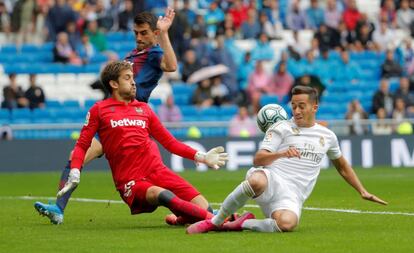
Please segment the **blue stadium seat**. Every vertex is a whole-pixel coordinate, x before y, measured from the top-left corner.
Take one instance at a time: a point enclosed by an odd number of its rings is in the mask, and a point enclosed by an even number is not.
[[[279,101],[278,96],[274,95],[262,95],[260,99],[260,105],[263,106],[269,104],[275,103],[279,103]]]
[[[62,105],[64,108],[73,109],[79,109],[80,107],[79,101],[77,100],[66,100],[64,101],[63,101]]]
[[[17,46],[13,44],[7,44],[0,47],[0,52],[9,53],[17,53]]]
[[[105,36],[108,43],[108,44],[112,44],[114,42],[121,42],[125,40],[125,34],[121,32],[109,32],[111,33],[107,33]]]
[[[23,109],[15,109],[11,111],[11,120],[13,124],[26,124],[31,123],[31,113],[30,109],[26,108],[21,108]]]
[[[20,49],[21,52],[24,53],[33,53],[39,51],[39,46],[38,46],[34,44],[23,44]]]
[[[85,100],[84,104],[84,108],[89,110],[89,108],[90,108],[98,101],[96,100],[92,99],[89,99]]]
[[[198,112],[199,120],[202,121],[219,121],[220,119],[220,115],[219,108],[215,106],[210,106],[212,107],[204,108],[200,109]]]
[[[174,95],[174,98],[175,104],[180,106],[185,105],[189,105],[191,99],[191,95],[183,94],[178,94]]]
[[[48,99],[47,101],[46,99],[46,107],[49,108],[59,108],[63,105],[59,102],[61,101],[56,100],[52,100]]]
[[[150,98],[149,103],[156,107],[157,107],[162,104],[162,100],[159,98]]]
[[[0,109],[0,125],[7,124],[11,123],[10,122],[10,111],[7,109]]]

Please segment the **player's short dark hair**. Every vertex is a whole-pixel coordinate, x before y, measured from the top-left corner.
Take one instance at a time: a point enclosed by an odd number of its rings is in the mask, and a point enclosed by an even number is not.
[[[317,89],[314,88],[309,86],[298,85],[294,87],[293,87],[291,91],[292,96],[295,95],[306,94],[309,96],[309,100],[317,104],[319,103],[319,95]]]
[[[132,70],[132,66],[130,62],[124,61],[113,61],[115,62],[108,63],[104,68],[101,73],[101,81],[105,89],[110,93],[112,93],[112,87],[110,86],[110,82],[111,80],[116,81],[119,79],[121,71],[130,69],[131,70]]]
[[[142,12],[138,14],[137,14],[134,19],[134,23],[137,25],[148,24],[151,30],[153,31],[157,29],[157,22],[158,20],[156,16],[150,12]]]

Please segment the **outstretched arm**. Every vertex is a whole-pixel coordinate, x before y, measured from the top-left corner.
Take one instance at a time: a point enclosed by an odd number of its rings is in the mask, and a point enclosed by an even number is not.
[[[158,39],[160,46],[164,50],[164,54],[161,60],[161,69],[166,72],[172,72],[176,71],[177,67],[177,60],[170,41],[168,34],[168,30],[172,24],[175,14],[174,10],[168,6],[165,16],[160,16],[157,23],[157,27],[160,32]]]
[[[356,191],[358,191],[363,199],[375,202],[381,204],[385,205],[389,204],[387,202],[368,192],[363,186],[355,172],[350,165],[343,156],[342,156],[337,159],[331,161],[333,162],[333,163],[339,173]]]

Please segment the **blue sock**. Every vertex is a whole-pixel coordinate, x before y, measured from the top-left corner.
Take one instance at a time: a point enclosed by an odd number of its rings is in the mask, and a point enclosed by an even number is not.
[[[61,210],[63,212],[70,198],[72,193],[76,188],[73,188],[67,192],[61,197],[56,199],[56,204]],[[62,172],[59,185],[59,190],[63,188],[65,184],[68,180],[70,169],[71,168],[70,166],[71,162],[70,159]]]

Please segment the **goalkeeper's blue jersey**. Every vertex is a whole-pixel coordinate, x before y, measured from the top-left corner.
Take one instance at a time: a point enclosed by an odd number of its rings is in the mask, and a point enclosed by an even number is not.
[[[132,63],[133,63],[133,68],[134,78],[137,86],[136,99],[142,102],[148,102],[151,93],[156,86],[163,73],[160,65],[163,54],[163,51],[159,45],[154,45],[156,46],[139,51],[135,49],[128,54],[124,59]]]

